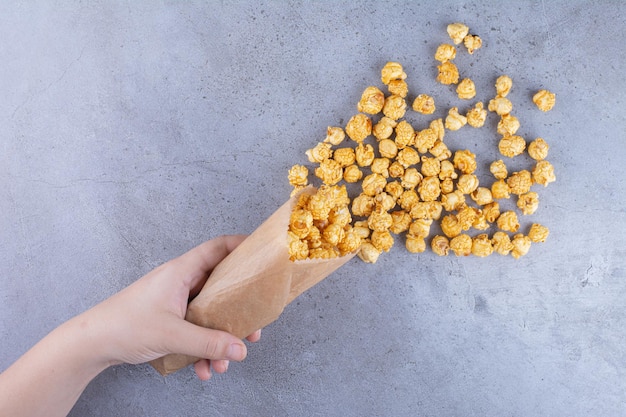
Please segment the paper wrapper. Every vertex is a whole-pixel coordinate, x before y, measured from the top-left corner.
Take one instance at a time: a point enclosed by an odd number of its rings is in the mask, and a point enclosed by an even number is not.
[[[355,253],[332,259],[318,259],[293,262],[289,260],[287,234],[290,216],[300,193],[286,202],[249,236],[214,269],[201,291],[189,304],[185,319],[200,326],[226,331],[238,337],[243,338],[275,321],[281,314],[286,306],[299,295],[325,278],[352,258]],[[184,355],[172,354],[152,361],[151,365],[164,376],[196,362],[198,358]],[[315,188],[307,187],[302,192],[313,194]]]

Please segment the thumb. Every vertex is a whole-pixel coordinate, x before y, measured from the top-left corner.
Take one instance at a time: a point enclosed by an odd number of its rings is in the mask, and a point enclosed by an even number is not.
[[[247,349],[245,344],[238,338],[227,332],[201,327],[184,320],[180,320],[174,325],[176,326],[169,344],[169,347],[172,353],[178,353],[205,359],[225,360],[242,361],[247,356]]]

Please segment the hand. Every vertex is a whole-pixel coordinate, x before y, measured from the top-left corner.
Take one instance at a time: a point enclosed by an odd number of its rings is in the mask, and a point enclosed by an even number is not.
[[[184,320],[188,301],[200,291],[213,268],[243,240],[245,236],[223,236],[204,243],[181,256],[158,267],[120,292],[76,318],[81,321],[81,326],[96,327],[95,334],[104,336],[102,354],[109,364],[146,362],[171,353],[179,353],[203,358],[194,365],[197,376],[202,380],[208,380],[211,376],[211,368],[218,373],[226,372],[230,360],[241,361],[247,356],[246,346],[240,339],[226,332],[199,327]],[[246,338],[252,342],[259,341],[260,330]]]

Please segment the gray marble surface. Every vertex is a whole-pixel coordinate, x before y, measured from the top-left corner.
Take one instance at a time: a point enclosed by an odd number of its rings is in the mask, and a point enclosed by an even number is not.
[[[88,1],[0,3],[0,255],[0,370],[5,368],[55,326],[113,294],[158,265],[205,240],[226,233],[250,233],[290,195],[285,173],[292,164],[306,162],[304,152],[325,136],[326,127],[348,121],[364,87],[380,84],[380,68],[389,60],[404,64],[411,93],[430,92],[438,98],[438,114],[459,103],[451,89],[435,83],[434,49],[447,40],[446,24],[461,20],[484,39],[484,47],[472,56],[461,52],[455,61],[463,73],[475,80],[481,101],[492,97],[495,77],[506,72],[515,81],[511,96],[524,138],[545,137],[558,180],[547,188],[537,187],[541,200],[537,214],[521,219],[523,228],[536,221],[549,226],[551,237],[520,260],[496,256],[485,259],[408,254],[400,242],[374,266],[352,261],[289,306],[279,320],[266,328],[261,342],[249,347],[249,359],[204,384],[188,368],[164,379],[148,365],[111,367],[92,382],[70,415],[74,416],[614,416],[626,414],[626,275],[624,162],[626,158],[625,80],[623,75],[626,4],[618,1],[267,2]],[[469,148],[479,156],[484,179],[488,162],[498,158],[494,114],[490,114],[485,129],[464,128],[445,137],[451,149]],[[529,100],[540,87],[557,93],[557,107],[544,115]],[[426,119],[411,115],[417,127]]]

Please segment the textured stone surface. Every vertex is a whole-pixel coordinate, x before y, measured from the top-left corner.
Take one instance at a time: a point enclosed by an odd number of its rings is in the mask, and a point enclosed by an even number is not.
[[[111,295],[156,266],[206,239],[225,233],[249,233],[290,195],[285,173],[293,163],[305,161],[304,151],[323,137],[327,126],[346,122],[356,111],[355,104],[366,85],[380,85],[379,71],[386,61],[398,60],[406,67],[411,94],[428,91],[438,97],[439,114],[458,101],[450,89],[436,84],[433,54],[439,43],[447,42],[446,24],[461,20],[484,39],[484,47],[472,56],[461,52],[455,61],[463,73],[474,79],[482,101],[492,96],[494,78],[505,72],[514,79],[511,98],[525,138],[544,137],[559,180],[540,192],[540,210],[523,223],[538,221],[551,227],[550,239],[519,261],[500,257],[460,259],[408,254],[401,243],[372,267],[354,260],[292,304],[249,351],[249,358],[206,384],[196,380],[190,368],[163,379],[148,365],[112,367],[92,382],[70,415],[161,416],[232,415],[319,416],[438,416],[620,415],[626,402],[626,350],[623,333],[626,327],[625,190],[623,167],[626,158],[623,69],[626,6],[619,2],[536,1],[516,2],[235,2],[39,2],[0,4],[0,239],[0,370],[5,368],[56,325]],[[482,158],[481,171],[497,156],[494,114],[484,129],[466,127],[445,137],[451,149],[468,148]],[[557,92],[557,107],[544,115],[529,100],[540,87]]]

